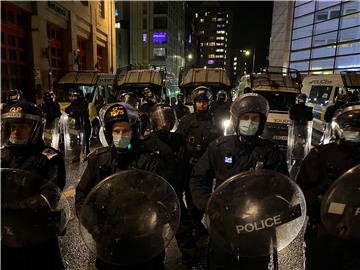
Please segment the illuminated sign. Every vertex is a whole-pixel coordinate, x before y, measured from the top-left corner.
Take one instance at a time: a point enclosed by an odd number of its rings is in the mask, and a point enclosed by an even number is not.
[[[156,44],[162,44],[166,43],[167,39],[167,33],[165,32],[154,32],[153,35],[153,43]]]

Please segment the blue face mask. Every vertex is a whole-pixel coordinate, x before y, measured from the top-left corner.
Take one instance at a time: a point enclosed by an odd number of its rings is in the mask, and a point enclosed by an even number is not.
[[[343,131],[342,136],[342,138],[343,140],[357,143],[360,142],[360,131]]]
[[[241,135],[248,136],[254,136],[258,130],[259,126],[259,124],[260,123],[249,120],[240,120],[239,125],[239,130]]]
[[[118,149],[130,149],[131,147],[131,137],[129,136],[113,136],[113,140],[114,146]]]

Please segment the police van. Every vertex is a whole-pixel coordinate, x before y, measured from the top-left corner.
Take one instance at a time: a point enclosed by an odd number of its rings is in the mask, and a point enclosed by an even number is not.
[[[265,97],[269,104],[270,109],[262,137],[271,140],[279,145],[280,149],[286,151],[288,136],[288,126],[290,121],[288,113],[290,107],[295,104],[296,96],[300,93],[301,85],[301,77],[297,70],[281,67],[271,67],[271,66],[259,73],[250,74],[250,79],[252,92],[260,94]]]
[[[69,71],[54,85],[54,91],[56,98],[56,100],[59,104],[62,112],[64,112],[65,108],[70,105],[70,98],[69,94],[71,90],[81,90],[88,103],[89,115],[89,119],[91,123],[93,137],[96,137],[100,126],[97,116],[97,112],[101,106],[107,103],[113,102],[118,99],[118,94],[115,88],[115,82],[116,76],[112,74],[102,73],[95,71]]]
[[[340,74],[332,74],[330,75],[310,75],[305,77],[302,83],[303,84],[301,92],[308,96],[307,102],[306,102],[308,106],[313,107],[313,129],[318,133],[322,133],[325,126],[324,117],[326,110],[330,105],[334,104],[336,96],[340,93],[346,93],[345,87],[342,78]]]

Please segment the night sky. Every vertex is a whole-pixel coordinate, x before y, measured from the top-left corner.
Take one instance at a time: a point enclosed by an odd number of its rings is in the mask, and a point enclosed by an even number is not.
[[[233,13],[232,45],[232,48],[247,49],[256,48],[256,69],[266,66],[266,57],[268,53],[268,48],[270,40],[271,30],[272,14],[273,2],[271,1],[210,1],[209,4],[218,4],[225,9],[230,9]],[[203,5],[205,1],[191,1],[190,6],[195,10],[201,5]]]

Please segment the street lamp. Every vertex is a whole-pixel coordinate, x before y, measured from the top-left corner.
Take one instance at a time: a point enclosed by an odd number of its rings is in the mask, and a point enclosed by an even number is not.
[[[189,60],[192,60],[193,58],[192,54],[189,54],[188,57]]]
[[[252,73],[254,73],[255,63],[255,52],[256,52],[255,48],[253,48],[252,63]],[[245,54],[245,56],[249,56],[251,53],[251,51],[249,50],[241,50],[239,51]]]

